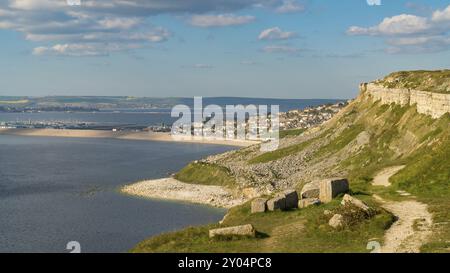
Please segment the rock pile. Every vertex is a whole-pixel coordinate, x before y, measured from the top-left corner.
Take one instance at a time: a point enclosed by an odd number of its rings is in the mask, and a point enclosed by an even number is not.
[[[360,200],[347,194],[345,194],[341,203],[341,207],[337,209],[336,213],[329,212],[324,215],[332,215],[328,223],[332,227],[336,229],[355,224],[364,219],[368,219],[372,217],[376,214],[376,211]]]
[[[251,213],[261,213],[266,211],[285,210],[300,208],[305,208],[312,205],[316,205],[329,202],[339,194],[348,192],[349,188],[348,180],[344,178],[333,178],[319,181],[314,181],[307,184],[301,189],[300,195],[294,190],[286,190],[283,192],[279,193],[272,198],[268,200],[264,198],[257,198],[252,201],[251,208]]]
[[[261,213],[267,210],[271,211],[280,210],[285,210],[294,209],[298,207],[298,193],[294,190],[287,190],[277,194],[275,197],[268,200],[264,198],[257,198],[252,201],[251,206],[251,213]]]

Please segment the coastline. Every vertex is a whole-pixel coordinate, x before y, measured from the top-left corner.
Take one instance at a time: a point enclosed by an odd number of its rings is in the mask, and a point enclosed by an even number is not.
[[[173,178],[163,178],[161,179],[147,180],[131,184],[121,187],[120,192],[129,195],[147,198],[158,199],[187,202],[212,206],[222,208],[230,208],[241,204],[245,202],[246,198],[238,198],[234,197],[231,191],[225,187],[184,183]]]
[[[86,130],[64,129],[0,129],[0,135],[34,136],[43,137],[56,137],[79,138],[102,138],[119,139],[130,140],[155,141],[189,143],[211,144],[216,145],[223,145],[241,147],[245,147],[260,143],[258,141],[242,140],[233,140],[217,139],[191,136],[193,137],[175,136],[174,138],[170,133],[150,132],[127,132],[121,131],[117,132],[100,130]]]

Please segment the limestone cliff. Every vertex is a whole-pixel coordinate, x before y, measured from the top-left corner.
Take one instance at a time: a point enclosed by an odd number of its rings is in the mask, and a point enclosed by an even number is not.
[[[415,105],[418,113],[429,115],[435,118],[439,118],[445,114],[450,112],[450,94],[436,93],[427,91],[415,90],[404,88],[387,88],[380,84],[373,82],[375,83],[364,83],[359,86],[362,93],[367,93],[375,101],[380,100],[382,104],[389,104],[394,103],[403,106],[411,105],[410,106]]]

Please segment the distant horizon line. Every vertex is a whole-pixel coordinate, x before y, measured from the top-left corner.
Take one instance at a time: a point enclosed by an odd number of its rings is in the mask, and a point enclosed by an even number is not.
[[[23,95],[0,95],[0,98],[84,98],[131,98],[142,99],[146,98],[153,99],[191,99],[195,97],[211,98],[216,99],[230,99],[234,98],[247,99],[260,99],[283,100],[348,100],[351,98],[287,98],[265,97],[257,97],[235,96],[191,96],[187,97],[177,96],[169,96],[165,97],[161,96],[153,96],[155,97],[147,96],[137,96],[115,95],[45,95],[41,96]]]

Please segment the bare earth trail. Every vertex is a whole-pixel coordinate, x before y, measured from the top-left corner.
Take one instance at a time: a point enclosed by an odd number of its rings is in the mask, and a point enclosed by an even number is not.
[[[414,200],[402,201],[387,201],[378,196],[374,196],[382,205],[382,207],[394,214],[397,218],[397,220],[386,232],[384,238],[384,243],[379,252],[386,253],[419,253],[421,247],[432,233],[431,229],[432,225],[432,215],[429,213],[427,205]],[[384,187],[390,186],[389,178],[403,168],[404,166],[393,167],[387,168],[378,173],[374,179],[373,185],[386,186]],[[403,192],[399,195],[407,196],[407,193]]]

